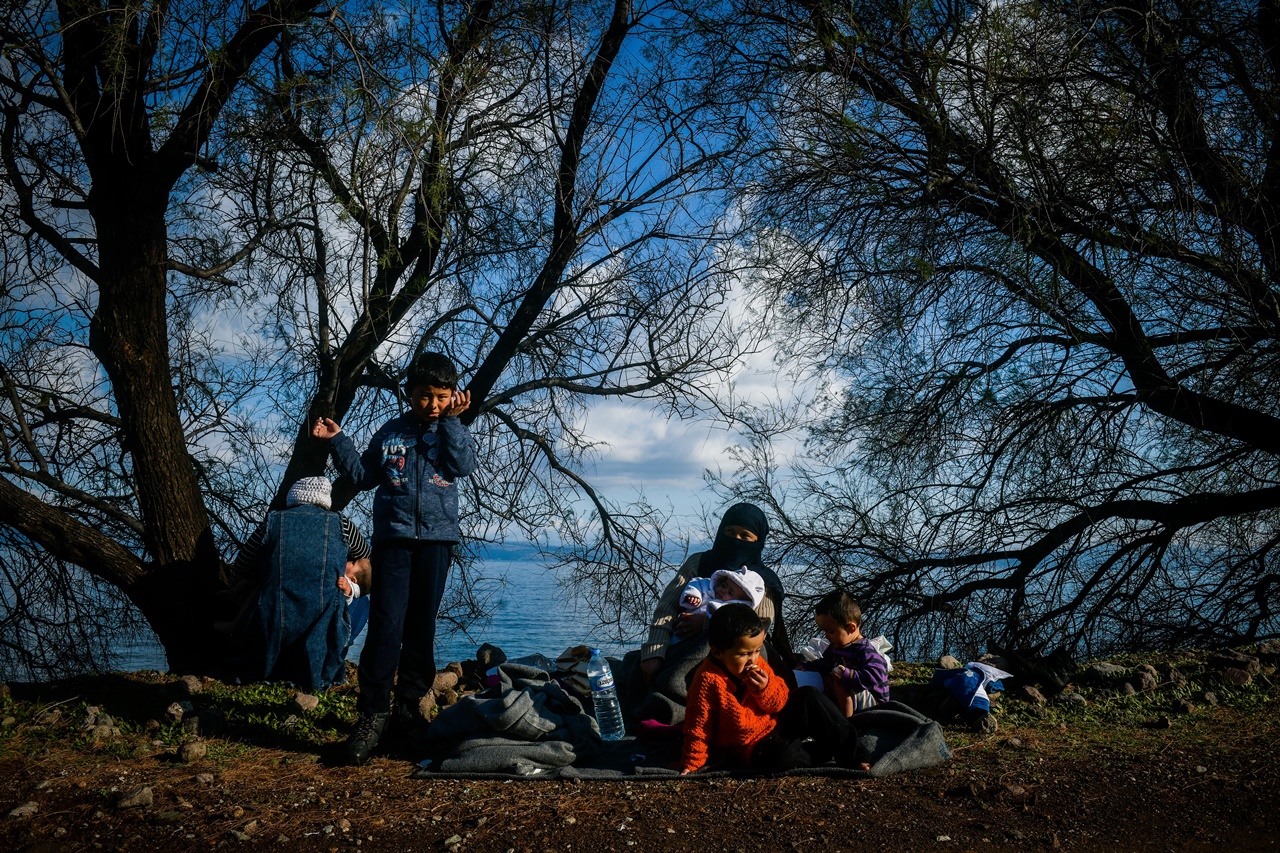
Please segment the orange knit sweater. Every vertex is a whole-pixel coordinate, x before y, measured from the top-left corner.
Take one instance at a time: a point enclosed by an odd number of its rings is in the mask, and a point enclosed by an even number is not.
[[[710,753],[737,766],[747,766],[755,745],[773,730],[776,724],[776,716],[786,704],[789,692],[785,681],[774,674],[765,660],[760,658],[757,665],[770,676],[764,691],[756,693],[734,679],[717,660],[709,656],[697,669],[687,698],[681,768],[690,773],[706,764]]]

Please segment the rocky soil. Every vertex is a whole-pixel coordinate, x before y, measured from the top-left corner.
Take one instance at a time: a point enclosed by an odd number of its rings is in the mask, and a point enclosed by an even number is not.
[[[0,850],[273,850],[597,851],[972,850],[989,847],[1036,850],[1280,850],[1280,692],[1275,671],[1278,648],[1268,645],[1230,653],[1180,652],[1096,662],[1079,670],[1068,687],[1048,702],[1028,691],[1011,692],[996,704],[995,727],[955,723],[946,730],[955,758],[942,767],[870,781],[810,778],[666,780],[647,782],[478,782],[411,779],[414,755],[392,750],[361,768],[332,767],[325,762],[352,715],[352,686],[313,698],[282,687],[231,687],[205,679],[146,673],[104,675],[59,683],[0,687]],[[897,664],[894,695],[929,704],[931,665]]]

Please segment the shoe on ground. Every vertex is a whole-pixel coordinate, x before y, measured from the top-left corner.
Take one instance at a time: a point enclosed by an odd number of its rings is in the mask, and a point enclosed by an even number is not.
[[[353,766],[363,765],[376,747],[387,725],[391,715],[386,713],[360,715],[354,730],[342,747],[342,756],[344,763]]]

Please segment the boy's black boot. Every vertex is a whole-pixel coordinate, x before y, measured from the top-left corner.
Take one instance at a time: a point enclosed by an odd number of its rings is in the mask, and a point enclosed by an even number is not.
[[[341,755],[344,763],[353,766],[363,765],[378,743],[387,725],[391,715],[385,712],[374,714],[361,714],[351,735],[342,746]]]

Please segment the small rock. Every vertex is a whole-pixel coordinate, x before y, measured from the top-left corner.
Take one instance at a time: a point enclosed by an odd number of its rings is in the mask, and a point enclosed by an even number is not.
[[[1158,677],[1158,674],[1154,665],[1145,663],[1136,667],[1136,672],[1144,672],[1149,674],[1153,677]]]
[[[456,673],[446,670],[437,673],[431,689],[438,693],[451,689],[455,689],[460,681],[459,677]]]
[[[299,692],[293,697],[292,704],[292,708],[300,714],[307,714],[317,709],[319,705],[320,701],[318,697],[311,694]]]
[[[431,720],[438,706],[436,695],[432,692],[428,692],[419,699],[417,710],[418,715],[425,720]]]
[[[1267,663],[1274,664],[1280,663],[1280,640],[1270,640],[1259,644],[1256,648],[1255,653],[1260,660]],[[7,684],[3,687],[7,688]]]
[[[1179,714],[1185,715],[1192,714],[1195,709],[1194,705],[1189,701],[1185,699],[1177,699],[1173,704],[1173,712]]]
[[[1156,689],[1158,683],[1156,675],[1152,672],[1145,671],[1140,668],[1129,682],[1134,687],[1136,692],[1142,692]]]
[[[1260,661],[1256,657],[1232,650],[1222,650],[1211,655],[1208,660],[1208,665],[1215,670],[1224,671],[1228,669],[1240,669],[1251,675],[1257,674],[1260,670]]]
[[[185,716],[192,714],[194,711],[194,706],[190,701],[172,702],[165,711],[165,718],[170,722],[181,722]]]
[[[1207,772],[1207,767],[1201,765],[1195,766],[1195,772],[1201,774]]]
[[[243,808],[239,806],[234,806],[229,813],[230,817],[234,819],[240,819],[245,813]],[[323,800],[320,801],[323,805]]]
[[[201,725],[201,721],[199,716],[188,715],[183,718],[180,724],[182,732],[194,736],[199,735]]]
[[[937,668],[942,669],[961,669],[964,665],[956,658],[948,653],[939,658]]]
[[[1054,700],[1055,704],[1078,706],[1086,706],[1088,703],[1084,696],[1076,692],[1065,692],[1058,695]]]
[[[5,715],[0,722],[0,727],[7,729],[15,726],[17,721],[15,717],[11,715]]]
[[[1160,678],[1164,681],[1169,682],[1177,686],[1185,684],[1187,680],[1186,676],[1174,666],[1168,663],[1163,662],[1157,665],[1157,670]]]
[[[1026,838],[1025,834],[1017,830],[1009,830],[1005,833],[1011,840],[1020,841],[1025,840]]]
[[[194,781],[202,785],[210,785],[214,783],[215,779],[214,775],[210,773],[200,773],[193,777]]]
[[[282,727],[286,729],[291,729],[297,726],[301,719],[295,714],[289,714],[281,723]]]
[[[148,719],[144,724],[144,730],[149,733],[157,730],[161,727],[161,723],[155,719]]]
[[[1015,784],[1006,784],[1004,787],[1005,792],[1012,798],[1020,800],[1025,799],[1027,795],[1026,789],[1019,785]]]
[[[243,827],[243,831],[248,835],[253,835],[260,829],[259,821],[255,819],[250,821]]]
[[[281,834],[274,840],[278,844],[285,844],[289,843],[290,839],[285,834]]]
[[[1023,748],[1023,742],[1019,738],[1015,737],[1011,737],[1006,740],[1006,745],[1012,748]]]
[[[153,803],[153,793],[151,788],[147,786],[126,789],[120,793],[115,804],[117,809],[127,809],[139,807],[150,807]]]
[[[458,693],[454,690],[446,690],[438,699],[440,705],[446,707],[455,704],[458,700]]]
[[[1122,666],[1103,662],[1097,662],[1089,665],[1085,670],[1085,675],[1098,682],[1105,682],[1112,681],[1124,676],[1128,673],[1128,669]]]
[[[37,803],[33,801],[29,801],[14,808],[7,815],[12,818],[26,818],[31,817],[37,813],[39,808]]]
[[[1124,696],[1131,696],[1136,695],[1138,691],[1131,682],[1126,681],[1122,683],[1119,689],[1119,693]]]
[[[133,749],[130,754],[132,759],[139,760],[144,759],[153,755],[153,749],[149,746],[144,744],[140,744]]]
[[[250,835],[239,830],[231,829],[228,834],[233,839],[242,842],[247,842],[251,840]]]
[[[1036,688],[1030,685],[1022,685],[1015,689],[1013,696],[1025,702],[1035,705],[1044,705],[1047,701],[1046,697]]]
[[[178,750],[178,758],[185,763],[192,763],[206,757],[207,753],[207,748],[205,743],[201,741],[189,741],[181,745]]]
[[[350,832],[351,826],[350,821],[344,818],[341,818],[335,823],[338,830],[344,833]]]
[[[89,733],[89,735],[94,741],[112,739],[120,736],[120,729],[109,725],[95,725]]]
[[[0,702],[9,699],[11,695],[11,689],[7,682],[0,682]]]
[[[34,722],[39,725],[46,726],[56,725],[61,719],[61,713],[59,709],[54,708],[42,712],[35,717]]]
[[[1219,699],[1215,693],[1210,691],[1206,691],[1202,698],[1205,704],[1211,706],[1217,706],[1219,703]]]
[[[576,818],[572,815],[564,817],[564,823],[568,825],[572,825],[576,824]]]
[[[479,647],[476,654],[476,659],[483,670],[488,670],[507,662],[507,656],[499,647],[486,643]]]
[[[179,680],[176,685],[181,695],[190,696],[194,696],[200,694],[203,688],[203,683],[200,678],[193,675],[186,675]]]
[[[444,840],[444,845],[447,846],[461,844],[462,840],[462,836],[455,834]]]
[[[445,665],[447,666],[443,670],[455,674],[460,681],[464,676],[464,670],[461,663],[455,661]]]
[[[937,842],[947,842],[951,841],[950,836],[944,835],[939,835],[935,837]]]
[[[1248,671],[1238,668],[1230,667],[1222,670],[1219,674],[1221,679],[1226,683],[1237,686],[1248,686],[1252,681],[1252,676]]]

